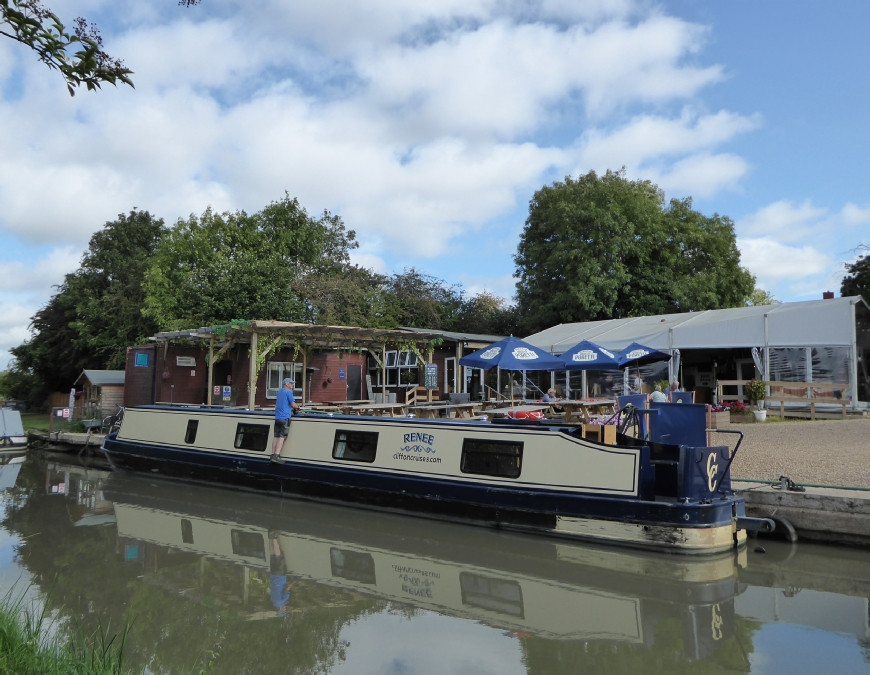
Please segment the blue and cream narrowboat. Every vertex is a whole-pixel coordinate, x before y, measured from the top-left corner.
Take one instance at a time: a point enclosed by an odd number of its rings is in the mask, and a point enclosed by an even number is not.
[[[731,491],[729,470],[733,455],[730,447],[657,443],[618,433],[615,446],[583,438],[579,428],[548,421],[537,423],[470,420],[367,417],[302,413],[294,417],[278,463],[269,460],[274,428],[269,412],[199,407],[154,405],[127,408],[120,429],[106,438],[103,448],[115,468],[157,473],[178,478],[234,484],[239,487],[382,509],[412,511],[422,515],[558,536],[683,553],[710,554],[744,546],[747,529],[770,529],[770,521],[745,517],[744,501]]]

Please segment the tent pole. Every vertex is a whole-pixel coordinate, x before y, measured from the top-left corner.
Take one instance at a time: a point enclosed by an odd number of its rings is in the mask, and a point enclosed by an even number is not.
[[[589,398],[587,392],[587,371],[583,369],[581,377],[581,395],[583,399]]]
[[[852,402],[850,407],[853,411],[857,411],[858,407],[858,358],[856,312],[856,301],[850,301],[851,317],[851,335],[850,358],[850,365],[849,374],[851,397]]]

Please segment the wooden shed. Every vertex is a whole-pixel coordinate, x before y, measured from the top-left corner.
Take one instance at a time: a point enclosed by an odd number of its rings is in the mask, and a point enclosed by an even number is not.
[[[96,407],[106,413],[112,413],[124,404],[125,370],[99,370],[85,369],[76,381],[74,386],[82,388],[82,395],[79,401],[81,405]]]

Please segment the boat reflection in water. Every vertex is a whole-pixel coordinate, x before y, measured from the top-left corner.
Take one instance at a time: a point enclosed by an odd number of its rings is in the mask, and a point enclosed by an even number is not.
[[[512,636],[631,644],[651,647],[659,624],[666,621],[681,634],[684,658],[703,659],[734,636],[734,599],[740,590],[736,571],[746,552],[699,560],[568,543],[408,517],[228,491],[201,486],[155,481],[132,476],[112,475],[105,488],[106,498],[114,502],[120,553],[129,561],[140,560],[145,578],[160,576],[161,567],[177,565],[184,553],[232,563],[246,571],[235,576],[238,587],[226,595],[242,599],[250,593],[250,573],[280,577],[341,592],[342,597],[366,597],[472,621],[505,631]],[[250,613],[248,619],[265,619],[284,614],[277,605],[275,611]]]

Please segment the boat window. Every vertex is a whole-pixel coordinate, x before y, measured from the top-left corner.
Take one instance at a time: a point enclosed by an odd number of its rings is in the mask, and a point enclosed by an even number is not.
[[[182,539],[184,544],[194,544],[193,532],[192,525],[191,521],[186,519],[181,519],[181,525]]]
[[[499,441],[466,438],[463,443],[460,471],[465,473],[512,478],[519,478],[521,471],[523,442]]]
[[[254,532],[248,532],[231,528],[231,542],[234,555],[256,558],[266,561],[265,544],[262,534]]]
[[[522,590],[520,585],[514,581],[488,577],[466,572],[460,572],[460,584],[463,604],[473,606],[524,619],[524,610]]]
[[[195,442],[196,437],[198,428],[198,424],[199,420],[188,420],[187,428],[185,436],[185,443],[192,444]]]
[[[332,547],[330,551],[330,559],[332,575],[365,584],[376,585],[376,579],[375,564],[373,558],[370,554],[345,550]]]
[[[335,434],[333,453],[333,458],[345,460],[367,462],[374,462],[375,458],[378,439],[378,432],[347,431],[337,430]]]
[[[270,425],[261,425],[240,423],[237,427],[234,448],[258,451],[264,451],[267,447]]]

